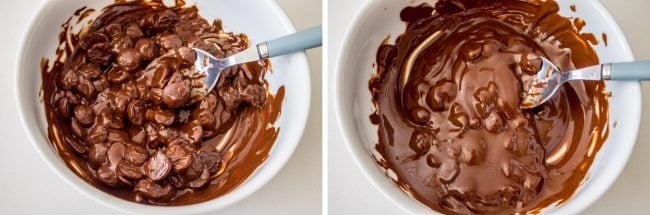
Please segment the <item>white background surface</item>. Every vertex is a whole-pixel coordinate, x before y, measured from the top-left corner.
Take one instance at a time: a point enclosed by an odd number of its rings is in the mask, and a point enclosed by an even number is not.
[[[0,25],[4,30],[0,35],[3,46],[0,50],[0,93],[0,139],[0,201],[0,214],[117,214],[117,212],[91,200],[75,190],[60,179],[48,168],[31,145],[18,119],[13,89],[16,54],[19,40],[26,28],[28,21],[34,14],[37,7],[43,0],[22,0],[0,7]],[[300,144],[286,166],[267,184],[251,196],[219,212],[221,214],[320,214],[322,197],[321,142],[322,137],[321,122],[322,109],[321,100],[321,89],[322,59],[321,48],[308,51],[308,58],[310,65],[312,88],[310,116]],[[276,0],[289,16],[298,30],[320,25],[322,14],[322,0]]]
[[[329,214],[402,214],[405,213],[371,185],[355,163],[346,147],[340,134],[333,108],[333,102],[328,102],[328,188],[329,192],[328,201]],[[584,212],[584,214],[650,214],[650,162],[647,158],[650,154],[650,116],[643,113],[639,137],[632,156],[625,169],[611,188],[597,202]],[[626,35],[634,52],[636,59],[650,60],[650,25],[646,24],[650,21],[650,0],[601,0],[617,21]],[[332,99],[332,82],[336,59],[344,34],[364,0],[328,0],[329,15],[328,20],[329,29],[328,36],[329,43],[328,54],[328,63],[329,67],[328,78],[328,93]],[[646,82],[643,86],[643,110],[650,110],[650,84]]]

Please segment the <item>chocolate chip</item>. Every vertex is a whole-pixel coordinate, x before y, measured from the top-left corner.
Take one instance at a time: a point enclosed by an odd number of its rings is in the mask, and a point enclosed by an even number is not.
[[[158,150],[152,155],[144,165],[144,169],[147,176],[154,181],[158,181],[163,179],[167,177],[170,172],[172,167],[169,159],[162,151]]]

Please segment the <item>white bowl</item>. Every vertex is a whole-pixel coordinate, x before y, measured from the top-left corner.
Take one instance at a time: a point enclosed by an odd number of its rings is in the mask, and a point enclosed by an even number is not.
[[[432,210],[403,192],[384,175],[384,171],[376,165],[373,155],[378,155],[373,147],[377,142],[377,126],[371,124],[368,117],[372,111],[371,97],[367,84],[371,74],[377,70],[373,66],[378,47],[388,34],[392,37],[390,43],[394,43],[394,38],[404,31],[405,25],[399,20],[399,13],[404,7],[416,5],[426,2],[433,5],[435,0],[396,1],[392,0],[376,0],[367,2],[353,21],[353,25],[347,32],[337,63],[337,68],[334,79],[335,89],[334,101],[338,122],[347,146],[360,168],[372,183],[391,200],[406,211],[416,214],[432,213]],[[594,202],[610,187],[624,167],[634,146],[639,128],[641,109],[641,97],[640,82],[606,82],[606,88],[614,94],[610,99],[610,135],[591,166],[588,177],[571,199],[558,206],[549,206],[541,212],[547,214],[577,214]],[[564,0],[559,2],[562,15],[569,17],[579,17],[585,20],[587,24],[583,31],[594,33],[599,36],[604,32],[608,34],[608,47],[601,43],[595,47],[601,62],[632,61],[633,56],[625,37],[617,24],[600,2],[596,0]],[[577,12],[570,11],[569,5],[576,5]]]
[[[246,181],[233,191],[214,199],[200,203],[184,206],[167,207],[144,205],[120,199],[104,192],[88,184],[72,172],[51,146],[47,138],[47,126],[42,103],[39,97],[40,83],[40,61],[42,57],[53,59],[58,42],[57,34],[61,31],[60,26],[79,8],[86,6],[90,8],[100,9],[114,1],[111,0],[93,1],[75,0],[52,0],[42,3],[23,38],[22,44],[19,50],[16,75],[16,99],[24,127],[37,151],[52,170],[71,186],[91,198],[108,206],[124,212],[144,214],[188,214],[212,212],[238,201],[253,193],[270,180],[282,168],[296,148],[305,127],[309,109],[310,89],[309,67],[304,52],[278,57],[271,59],[273,71],[266,76],[272,92],[276,92],[278,87],[284,85],[286,90],[282,113],[276,124],[281,130],[267,160]],[[275,38],[295,32],[294,27],[284,12],[273,0],[257,1],[253,4],[249,1],[213,0],[186,1],[188,5],[196,3],[202,16],[210,20],[221,18],[227,30],[246,33],[253,44]]]

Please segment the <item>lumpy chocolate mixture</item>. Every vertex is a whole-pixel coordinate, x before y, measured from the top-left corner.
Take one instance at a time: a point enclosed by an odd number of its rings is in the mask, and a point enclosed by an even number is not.
[[[407,25],[405,32],[398,37],[394,45],[382,44],[377,54],[378,71],[368,82],[377,111],[369,119],[378,126],[379,141],[375,148],[384,157],[377,162],[389,171],[396,173],[395,181],[403,190],[431,208],[445,214],[497,214],[534,213],[554,203],[561,203],[571,197],[585,177],[594,158],[608,135],[608,105],[604,82],[572,82],[563,86],[553,98],[542,106],[531,110],[519,109],[524,84],[538,71],[540,55],[548,58],[564,71],[597,64],[599,59],[586,38],[594,35],[579,32],[569,19],[559,15],[557,2],[546,0],[440,0],[432,7],[426,4],[402,9],[401,18]],[[399,85],[400,75],[409,73],[403,88]],[[440,31],[438,37],[430,37]]]
[[[75,34],[69,20],[63,25],[57,57],[49,69],[47,59],[42,62],[43,95],[49,129],[49,139],[71,170],[93,186],[124,199],[148,204],[175,205],[191,204],[215,198],[231,191],[247,179],[266,158],[280,130],[273,126],[278,117],[285,88],[280,88],[275,96],[267,92],[264,75],[269,68],[268,62],[261,61],[228,68],[222,75],[215,89],[204,97],[197,97],[192,91],[202,78],[192,71],[196,56],[192,48],[202,49],[221,59],[248,48],[247,35],[224,32],[219,20],[211,24],[200,16],[195,6],[184,6],[183,1],[177,1],[175,6],[164,6],[161,1],[119,1],[103,9],[100,15],[79,32]],[[75,12],[79,22],[95,11],[83,8]]]

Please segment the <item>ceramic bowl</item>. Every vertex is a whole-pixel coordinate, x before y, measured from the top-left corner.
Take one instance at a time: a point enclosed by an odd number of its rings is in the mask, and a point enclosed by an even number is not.
[[[385,176],[384,170],[377,166],[373,156],[380,156],[373,147],[377,142],[377,126],[370,123],[368,117],[374,109],[368,87],[369,77],[377,70],[373,66],[378,47],[385,38],[390,35],[390,43],[394,43],[394,39],[405,30],[405,25],[399,18],[399,13],[403,8],[424,3],[435,4],[435,0],[396,1],[392,0],[375,0],[366,2],[355,18],[343,41],[343,47],[339,53],[334,81],[334,99],[337,118],[342,133],[349,150],[359,166],[371,183],[391,200],[406,211],[416,214],[432,213],[434,211],[418,201],[410,197]],[[623,169],[634,147],[639,127],[641,111],[641,91],[639,81],[631,82],[606,82],[606,88],[614,95],[610,98],[609,121],[610,134],[608,139],[597,155],[590,169],[587,177],[572,198],[560,205],[552,205],[542,210],[543,214],[577,214],[594,202],[611,186]],[[625,36],[613,18],[598,0],[564,0],[559,2],[562,14],[567,17],[579,17],[585,20],[587,24],[583,31],[594,33],[599,36],[605,32],[608,37],[608,47],[602,41],[595,48],[601,62],[632,61],[633,56]],[[570,11],[570,5],[576,5],[577,12]]]
[[[287,88],[281,115],[276,124],[281,130],[267,160],[243,183],[233,191],[211,200],[191,205],[167,207],[145,205],[127,201],[113,196],[91,186],[72,172],[51,146],[47,138],[47,124],[39,92],[41,84],[39,63],[42,57],[53,59],[58,42],[57,36],[61,29],[61,25],[79,8],[86,6],[90,8],[100,9],[112,2],[108,0],[96,1],[72,0],[50,0],[43,3],[38,10],[22,39],[22,44],[18,51],[16,78],[16,99],[24,127],[33,145],[50,168],[72,187],[96,201],[121,211],[137,214],[189,214],[213,212],[228,205],[232,204],[250,195],[269,181],[282,168],[296,148],[305,127],[309,109],[310,87],[309,68],[304,52],[279,57],[271,59],[273,72],[266,75],[272,93],[283,85]],[[295,32],[294,26],[279,6],[272,0],[255,1],[254,5],[251,1],[210,0],[185,1],[189,5],[196,3],[201,15],[208,20],[223,19],[224,27],[229,31],[246,33],[253,44],[272,39]]]

